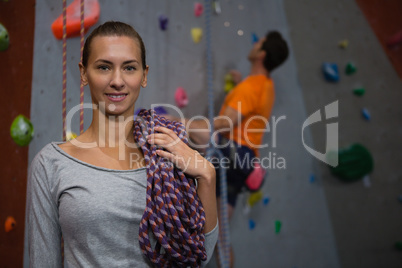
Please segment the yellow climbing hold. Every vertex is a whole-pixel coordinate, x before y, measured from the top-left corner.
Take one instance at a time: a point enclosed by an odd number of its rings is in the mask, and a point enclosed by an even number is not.
[[[75,139],[77,136],[77,134],[73,132],[67,132],[66,135],[66,140],[69,141]]]
[[[224,89],[225,93],[227,93],[231,91],[235,86],[235,83],[234,83],[232,75],[229,73],[225,75],[224,80],[225,84],[224,82]]]
[[[263,197],[263,193],[262,190],[259,190],[259,191],[251,193],[249,197],[248,198],[247,203],[250,207],[254,206],[257,202],[261,201]]]
[[[194,43],[199,43],[201,41],[203,32],[202,33],[202,28],[192,28],[191,31],[192,38]]]
[[[346,49],[348,47],[349,43],[350,42],[346,39],[341,41],[338,43],[338,46],[343,49]]]

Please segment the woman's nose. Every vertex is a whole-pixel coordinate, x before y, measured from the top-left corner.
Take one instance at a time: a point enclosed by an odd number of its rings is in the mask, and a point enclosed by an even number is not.
[[[122,90],[120,89],[124,88],[125,83],[123,77],[122,78],[122,73],[118,70],[117,70],[113,72],[112,81],[111,79],[110,85],[111,87],[116,89],[117,90]]]

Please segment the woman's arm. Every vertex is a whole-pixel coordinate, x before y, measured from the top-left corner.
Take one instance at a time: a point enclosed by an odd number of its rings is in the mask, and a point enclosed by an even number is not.
[[[62,267],[61,248],[61,230],[58,221],[57,203],[53,200],[47,178],[47,173],[40,155],[38,155],[33,161],[31,165],[28,177],[27,194],[27,202],[26,217],[28,229],[28,243],[30,267]]]

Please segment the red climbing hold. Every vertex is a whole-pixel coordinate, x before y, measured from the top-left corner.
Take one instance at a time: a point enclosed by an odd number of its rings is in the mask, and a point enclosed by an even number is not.
[[[67,7],[66,11],[67,15],[66,18],[67,23],[66,27],[66,31],[67,37],[72,37],[79,36],[81,27],[80,6],[80,0],[75,0]],[[85,0],[84,5],[84,24],[85,32],[87,32],[90,27],[97,23],[100,13],[100,6],[98,0]],[[58,39],[62,39],[63,35],[63,16],[61,15],[52,23],[51,28],[55,37]]]
[[[16,222],[14,218],[11,216],[7,217],[7,218],[5,222],[5,231],[8,232],[12,231],[16,226]]]

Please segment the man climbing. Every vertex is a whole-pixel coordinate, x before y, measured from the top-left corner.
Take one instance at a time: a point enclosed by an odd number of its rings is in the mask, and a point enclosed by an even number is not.
[[[229,218],[231,217],[236,203],[237,196],[245,186],[245,182],[254,168],[253,159],[260,156],[258,149],[262,142],[263,136],[273,107],[275,95],[273,81],[270,74],[287,59],[289,52],[288,45],[279,32],[273,31],[267,33],[265,37],[256,42],[247,57],[251,64],[249,75],[241,81],[241,75],[237,72],[231,72],[234,82],[238,84],[226,96],[220,110],[219,116],[214,119],[214,132],[212,137],[217,141],[216,147],[220,149],[226,159],[216,166],[217,169],[224,164],[227,172],[228,198],[228,210]],[[193,120],[183,119],[191,140],[198,145],[204,145],[209,143],[211,133],[208,120]],[[219,185],[219,173],[217,170],[217,195],[220,196]],[[233,266],[233,257],[231,252],[230,265]]]

